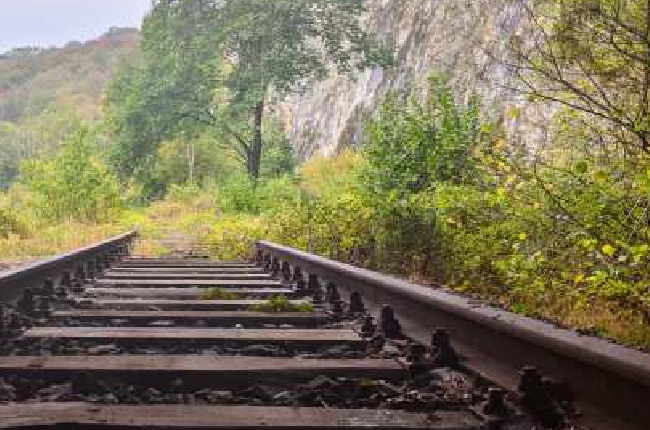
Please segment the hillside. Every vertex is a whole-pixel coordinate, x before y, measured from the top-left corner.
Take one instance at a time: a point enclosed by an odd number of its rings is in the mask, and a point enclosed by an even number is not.
[[[55,104],[65,103],[75,106],[77,113],[85,117],[93,116],[97,111],[98,102],[107,83],[118,66],[138,51],[139,33],[134,29],[113,29],[102,37],[85,43],[71,42],[63,48],[24,48],[16,49],[0,56],[0,121],[9,121],[16,122],[26,116],[38,115]]]
[[[0,188],[6,187],[15,176],[20,160],[51,150],[73,129],[78,127],[79,121],[89,121],[97,117],[101,99],[107,84],[120,65],[137,57],[140,37],[138,30],[115,28],[100,38],[84,43],[72,42],[61,48],[19,48],[0,56]]]

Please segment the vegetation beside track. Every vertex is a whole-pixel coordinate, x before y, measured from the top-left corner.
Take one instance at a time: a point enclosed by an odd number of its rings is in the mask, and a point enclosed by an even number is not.
[[[516,121],[523,113],[513,108],[495,122],[479,98],[460,97],[441,75],[432,77],[427,102],[403,92],[389,97],[368,123],[363,146],[331,158],[315,157],[300,164],[278,122],[268,116],[261,125],[265,143],[258,166],[243,166],[234,136],[258,146],[261,130],[252,129],[251,106],[260,108],[260,88],[249,94],[235,84],[248,77],[222,63],[233,56],[213,56],[213,45],[230,51],[203,32],[215,23],[173,22],[191,14],[166,14],[165,5],[144,24],[143,67],[125,69],[110,87],[106,101],[108,116],[102,126],[83,124],[63,138],[57,157],[36,158],[22,164],[18,178],[0,200],[0,258],[18,260],[61,252],[132,227],[140,229],[143,239],[137,252],[158,255],[165,252],[163,238],[173,232],[208,242],[216,259],[249,258],[253,241],[263,238],[369,268],[401,275],[426,284],[435,283],[487,300],[518,313],[551,320],[584,331],[650,349],[650,148],[650,75],[647,68],[647,38],[633,43],[621,38],[647,33],[647,5],[611,1],[562,3],[550,0],[527,12],[539,16],[548,37],[532,46],[540,52],[512,51],[520,59],[522,89],[532,103],[555,102],[546,142],[521,142],[506,133],[503,122]],[[228,107],[219,121],[202,125],[172,116],[191,101],[199,112],[217,112],[215,105]],[[194,28],[183,42],[197,47],[196,59],[176,55],[175,28]],[[202,74],[216,65],[231,86],[204,91]],[[559,67],[548,69],[544,59],[558,52],[566,53],[552,65],[581,66],[575,82],[567,82]],[[232,13],[248,18],[267,9],[251,10],[246,2],[233,1]],[[590,34],[594,31],[618,31],[607,22],[624,22],[635,31],[623,34]],[[173,100],[168,94],[187,93],[185,84],[201,96],[196,100]],[[543,79],[552,79],[559,94],[549,93]],[[343,22],[362,9],[344,9]],[[222,97],[249,105],[218,103]],[[113,138],[117,143],[108,150],[101,143]],[[192,7],[200,2],[182,2],[172,7]],[[576,28],[570,18],[590,21]],[[590,55],[598,45],[598,62]],[[612,47],[602,41],[624,41]],[[136,164],[131,154],[141,155]]]

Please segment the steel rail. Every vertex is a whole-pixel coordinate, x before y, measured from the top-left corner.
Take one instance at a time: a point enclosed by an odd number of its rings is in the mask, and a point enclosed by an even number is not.
[[[597,338],[585,336],[550,324],[497,309],[479,301],[449,293],[437,288],[416,285],[394,277],[331,260],[295,249],[265,241],[258,241],[256,245],[259,261],[272,261],[275,267],[285,264],[333,283],[342,291],[361,293],[371,308],[387,304],[391,305],[402,322],[406,333],[418,340],[426,341],[434,327],[441,327],[450,331],[454,345],[467,358],[466,366],[510,390],[516,391],[521,367],[532,364],[549,377],[565,380],[569,383],[584,412],[584,423],[598,429],[650,429],[650,410],[647,406],[650,398],[650,355]]]
[[[0,301],[13,301],[17,299],[25,288],[40,286],[45,278],[51,278],[56,282],[66,273],[82,270],[86,273],[93,270],[104,263],[105,259],[113,257],[117,254],[124,253],[138,235],[136,231],[131,231],[97,243],[59,255],[41,260],[37,262],[0,273]]]

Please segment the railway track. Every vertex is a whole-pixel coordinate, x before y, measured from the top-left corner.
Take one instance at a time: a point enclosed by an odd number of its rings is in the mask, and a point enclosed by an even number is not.
[[[383,429],[537,429],[542,428],[649,429],[650,360],[645,354],[502,312],[472,301],[270,243],[259,241],[254,262],[211,261],[200,248],[176,252],[169,258],[153,259],[128,257],[135,233],[128,234],[0,276],[0,428],[165,428],[188,429],[227,428],[334,428],[371,427]]]

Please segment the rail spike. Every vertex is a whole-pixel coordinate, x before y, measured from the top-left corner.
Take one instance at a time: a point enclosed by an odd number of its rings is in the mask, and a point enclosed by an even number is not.
[[[433,349],[433,361],[435,365],[440,366],[454,368],[458,368],[459,364],[459,359],[457,354],[451,344],[450,338],[448,332],[444,329],[438,328],[432,333],[431,345]]]
[[[26,314],[31,315],[34,313],[35,309],[34,293],[31,288],[28,288],[23,291],[22,297],[18,300],[17,305],[18,309],[22,312]]]
[[[351,293],[350,298],[349,312],[352,314],[362,314],[366,312],[366,311],[362,296],[359,292],[355,291]]]
[[[521,404],[534,416],[538,419],[543,426],[550,428],[557,428],[562,422],[563,418],[558,407],[547,388],[544,382],[544,378],[535,366],[526,366],[521,370],[518,391],[520,396]]]
[[[54,280],[51,278],[47,278],[44,280],[44,284],[42,292],[43,292],[43,296],[50,298],[54,297],[55,293],[56,293],[54,285]]]
[[[292,278],[292,272],[290,264],[288,261],[283,261],[282,266],[282,277],[284,282],[291,282]]]
[[[337,302],[341,301],[341,297],[335,284],[331,282],[329,282],[327,286],[325,300],[331,304],[337,303]]]
[[[363,320],[363,324],[361,328],[361,333],[364,338],[371,338],[374,334],[376,330],[376,327],[374,323],[374,319],[371,315],[367,314],[365,316]]]
[[[299,267],[294,268],[293,281],[295,285],[298,293],[301,297],[309,296],[309,291],[305,279]]]
[[[314,304],[322,304],[324,300],[324,296],[320,282],[317,275],[310,273],[308,281],[308,288],[312,295],[313,299],[312,299]]]
[[[276,278],[279,276],[281,268],[280,265],[278,258],[274,257],[273,257],[271,265],[271,273],[272,277]]]
[[[482,412],[487,415],[498,416],[504,416],[508,415],[512,413],[512,411],[505,401],[506,393],[504,389],[496,387],[490,387],[488,390],[488,398],[485,404],[483,405]]]
[[[5,309],[4,305],[0,302],[0,339],[4,338],[6,334],[5,313]]]
[[[388,339],[402,339],[404,336],[402,332],[401,325],[398,320],[395,316],[394,311],[392,307],[388,305],[384,305],[381,309],[377,329],[378,333],[382,335]]]

